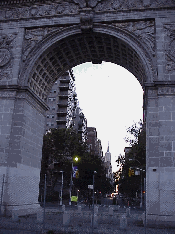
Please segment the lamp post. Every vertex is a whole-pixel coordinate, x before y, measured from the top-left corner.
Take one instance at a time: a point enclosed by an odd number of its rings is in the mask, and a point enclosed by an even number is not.
[[[71,197],[72,183],[73,182],[72,179],[73,167],[73,163],[72,161],[71,168],[71,175],[70,188],[70,196],[69,205],[71,205]]]
[[[70,188],[70,196],[69,205],[71,205],[71,194],[73,182],[72,176],[73,170],[73,162],[72,160],[71,169],[71,175]],[[77,156],[73,159],[77,162],[78,162],[79,158]]]
[[[61,174],[62,172],[62,179],[61,188],[60,201],[60,205],[62,205],[62,198],[63,184],[63,172],[65,171],[60,171]]]
[[[94,224],[94,186],[95,178],[95,174],[98,174],[96,173],[98,172],[94,171],[93,176],[93,211],[92,224],[92,232],[93,234]]]
[[[143,192],[142,187],[142,172],[143,172],[142,168],[140,168],[141,174],[141,199],[140,208],[142,208],[142,195],[143,197],[142,192]]]

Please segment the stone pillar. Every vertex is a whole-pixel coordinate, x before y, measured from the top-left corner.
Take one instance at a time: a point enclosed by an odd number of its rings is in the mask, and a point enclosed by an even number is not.
[[[174,163],[175,159],[175,85],[171,82],[165,82],[154,82],[154,86],[147,88],[147,113],[146,120],[147,146],[147,159],[146,198],[146,202],[147,208],[146,210],[147,224],[157,222],[157,224],[162,223],[168,221],[173,221],[175,218],[175,199],[174,195],[175,191],[175,167]]]
[[[22,89],[16,85],[8,87],[1,87],[0,92],[0,165],[0,182],[3,175],[5,173],[5,178],[3,198],[3,213],[7,214],[11,214],[13,209],[19,209],[21,214],[31,213],[35,209],[39,207],[38,202],[39,187],[42,152],[43,136],[45,129],[45,110],[48,108],[38,98],[27,89]],[[0,194],[1,192],[1,185],[0,187]]]
[[[147,215],[150,214],[154,213],[155,215],[159,215],[158,209],[159,211],[159,184],[157,172],[157,168],[159,167],[159,131],[158,110],[158,101],[157,90],[154,86],[154,84],[150,85],[151,86],[147,87],[146,86],[145,94],[146,110],[146,114],[145,119],[146,117],[146,197]]]

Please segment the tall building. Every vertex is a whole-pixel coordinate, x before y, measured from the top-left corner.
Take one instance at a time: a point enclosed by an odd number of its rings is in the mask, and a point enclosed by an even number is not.
[[[97,156],[101,158],[103,157],[103,153],[102,149],[101,140],[97,138],[97,133],[96,128],[92,127],[87,127],[87,140],[86,142],[88,146],[88,149],[89,153]]]
[[[97,133],[96,128],[92,127],[87,127],[87,138],[88,152],[89,150],[90,154],[94,154],[96,153],[97,137]]]
[[[103,158],[103,154],[101,140],[99,139],[97,139],[97,143],[96,147],[97,155],[102,159]]]
[[[75,83],[75,78],[71,69],[67,72],[58,79],[53,86],[47,99],[47,104],[50,108],[46,113],[46,132],[51,128],[71,128],[71,127],[76,130],[80,135],[81,133],[82,140],[85,141],[86,139],[86,135],[87,121],[79,106],[76,92]]]
[[[74,107],[75,92],[75,88],[74,81],[75,79],[72,72],[70,71],[68,72],[67,72],[58,79],[53,86],[47,99],[47,104],[50,108],[46,113],[46,131],[50,129],[51,128],[63,128],[70,127],[71,125]]]
[[[111,154],[109,150],[109,141],[108,143],[107,152],[105,153],[104,160],[104,165],[106,169],[106,177],[112,180],[113,183],[113,175],[112,171],[111,158]]]

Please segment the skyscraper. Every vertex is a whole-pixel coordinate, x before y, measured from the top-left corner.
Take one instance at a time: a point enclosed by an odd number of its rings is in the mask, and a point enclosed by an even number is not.
[[[113,181],[112,167],[111,162],[111,154],[109,150],[109,141],[108,143],[107,152],[105,154],[104,159],[104,163],[106,170],[106,177],[112,180]]]
[[[72,128],[78,132],[81,136],[83,141],[87,140],[86,139],[86,133],[87,121],[82,111],[79,106],[76,92],[75,83],[75,78],[73,74],[72,70],[69,70],[60,77],[54,84],[47,99],[47,104],[50,108],[46,113],[46,133],[49,129],[54,128]]]

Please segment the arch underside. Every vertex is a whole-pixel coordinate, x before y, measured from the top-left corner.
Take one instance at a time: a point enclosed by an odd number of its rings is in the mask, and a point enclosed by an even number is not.
[[[91,33],[81,33],[64,38],[59,41],[50,47],[42,54],[34,65],[29,77],[28,82],[30,89],[38,96],[44,101],[45,101],[49,92],[52,87],[54,82],[66,71],[77,65],[87,62],[91,62],[95,64],[99,64],[103,61],[114,63],[119,65],[125,68],[133,74],[138,80],[143,88],[146,77],[145,71],[143,63],[138,53],[129,45],[120,39],[116,37],[106,34],[93,32]]]

